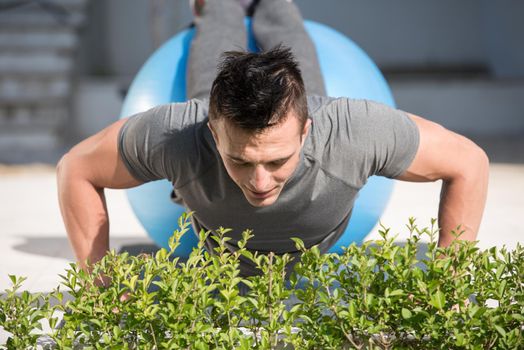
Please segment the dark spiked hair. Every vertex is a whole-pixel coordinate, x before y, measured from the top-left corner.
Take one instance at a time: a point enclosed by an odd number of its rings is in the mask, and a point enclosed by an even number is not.
[[[298,64],[288,47],[278,46],[268,51],[256,53],[232,51],[223,53],[223,59],[219,67],[217,76],[213,83],[210,95],[209,120],[214,121],[222,118],[243,129],[255,132],[260,132],[284,121],[291,109],[295,112],[303,126],[308,118],[306,93]]]

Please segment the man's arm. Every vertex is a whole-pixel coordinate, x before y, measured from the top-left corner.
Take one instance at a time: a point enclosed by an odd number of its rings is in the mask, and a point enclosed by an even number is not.
[[[141,184],[127,170],[118,153],[118,133],[125,121],[124,119],[116,122],[105,129],[81,142],[70,150],[59,162],[57,168],[58,194],[61,212],[68,236],[80,266],[85,269],[87,260],[91,263],[98,261],[105,255],[109,248],[109,222],[104,192],[104,188],[129,188]]]
[[[420,144],[414,160],[408,169],[396,179],[407,181],[423,182],[443,180],[438,217],[440,230],[439,237],[439,246],[444,247],[448,246],[455,239],[450,231],[455,230],[459,227],[466,232],[459,239],[468,240],[476,240],[485,204],[487,193],[489,170],[489,159],[483,150],[467,138],[452,132],[435,123],[414,115],[408,114],[418,127],[420,136]]]

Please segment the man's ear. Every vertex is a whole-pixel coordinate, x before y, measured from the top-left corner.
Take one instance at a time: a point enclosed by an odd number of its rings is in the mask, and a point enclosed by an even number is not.
[[[310,129],[312,122],[313,121],[309,118],[307,118],[301,133],[301,146],[303,146]]]
[[[214,140],[217,145],[218,145],[219,141],[218,140],[217,134],[211,121],[208,121],[207,125],[211,132]]]

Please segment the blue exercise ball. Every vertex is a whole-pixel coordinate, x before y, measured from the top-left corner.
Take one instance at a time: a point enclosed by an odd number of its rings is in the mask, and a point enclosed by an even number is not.
[[[394,101],[387,83],[378,68],[365,52],[346,36],[325,25],[310,21],[305,21],[305,27],[315,44],[328,96],[337,97],[343,96],[373,100],[394,106]],[[158,105],[173,102],[182,102],[186,100],[186,86],[185,75],[190,44],[195,30],[191,28],[177,34],[156,51],[146,62],[140,70],[132,83],[125,99],[120,118],[128,117]],[[154,242],[161,247],[167,247],[168,240],[178,225],[178,218],[186,209],[170,201],[171,183],[165,179],[144,184],[127,191],[129,202],[136,216]],[[355,203],[351,220],[344,234],[329,251],[341,253],[343,246],[348,246],[353,242],[360,243],[376,224],[387,203],[393,188],[393,181],[387,178],[372,176],[362,189]],[[187,257],[198,242],[197,236],[192,232],[184,235],[177,251],[178,256]],[[249,39],[248,46],[249,50],[257,50],[250,27],[250,22],[247,18],[246,23]]]

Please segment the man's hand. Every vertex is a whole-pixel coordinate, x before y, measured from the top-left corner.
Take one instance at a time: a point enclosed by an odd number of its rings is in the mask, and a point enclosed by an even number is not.
[[[417,124],[420,136],[419,148],[414,160],[406,172],[397,178],[404,181],[425,182],[443,180],[439,209],[439,246],[446,247],[455,239],[452,233],[459,225],[464,232],[459,239],[474,241],[477,236],[486,200],[489,172],[489,159],[483,150],[467,138],[452,132],[435,123],[414,115],[408,114],[411,119]]]

